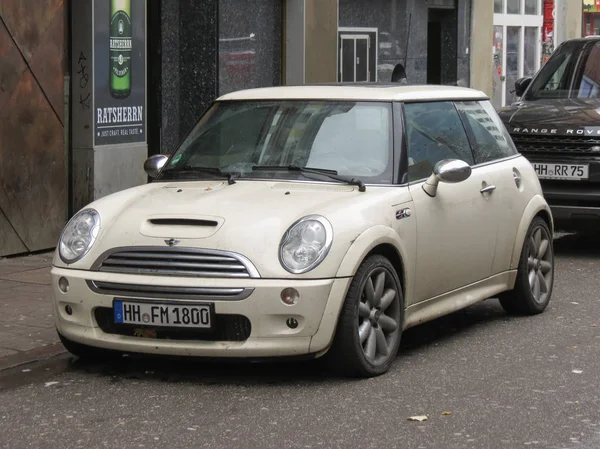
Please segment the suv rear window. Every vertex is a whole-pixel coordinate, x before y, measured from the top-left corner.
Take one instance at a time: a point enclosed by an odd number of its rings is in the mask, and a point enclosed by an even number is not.
[[[576,41],[568,42],[560,46],[534,79],[531,86],[526,93],[523,99],[527,100],[573,98],[600,98],[600,42],[595,40],[587,42]]]

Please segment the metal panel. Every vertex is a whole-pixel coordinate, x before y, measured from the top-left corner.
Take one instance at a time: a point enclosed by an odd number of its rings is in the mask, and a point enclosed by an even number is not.
[[[65,165],[63,115],[65,52],[65,8],[62,0],[49,0],[42,2],[34,0],[3,0],[0,4],[0,79],[5,88],[0,93],[0,215],[0,256],[50,248],[54,247],[66,219],[67,178]]]

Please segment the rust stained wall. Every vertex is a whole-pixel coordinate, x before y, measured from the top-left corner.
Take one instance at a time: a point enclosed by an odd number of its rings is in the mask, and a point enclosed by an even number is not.
[[[0,256],[45,249],[54,247],[67,217],[67,174],[65,168],[64,133],[63,78],[66,68],[66,6],[62,0],[0,0]]]

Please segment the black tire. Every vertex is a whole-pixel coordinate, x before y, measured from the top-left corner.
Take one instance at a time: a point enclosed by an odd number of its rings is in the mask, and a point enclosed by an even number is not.
[[[387,258],[380,255],[374,255],[369,257],[362,263],[352,281],[339,317],[333,343],[326,356],[329,367],[338,374],[354,377],[373,377],[386,373],[396,357],[400,343],[404,311],[404,306],[401,283],[394,267]],[[367,290],[373,293],[373,308],[367,296]],[[396,330],[392,330],[393,326],[392,322],[396,322]],[[367,355],[367,351],[374,355],[370,359]],[[386,273],[381,282],[381,273]],[[384,287],[378,288],[380,281]],[[361,329],[363,337],[359,336]],[[369,314],[365,315],[368,307]],[[369,281],[372,288],[368,287]]]
[[[122,354],[120,352],[102,348],[100,348],[75,342],[63,336],[62,334],[58,333],[61,342],[68,352],[83,360],[89,361],[110,360],[119,358]]]
[[[524,242],[519,263],[516,282],[513,290],[505,292],[499,296],[501,306],[507,313],[517,315],[533,315],[541,313],[545,310],[551,298],[554,278],[554,251],[552,234],[546,222],[541,217],[537,217],[532,221]],[[538,236],[540,236],[541,242],[546,241],[542,248],[535,248]],[[536,289],[532,282],[539,282],[539,287],[536,300]]]

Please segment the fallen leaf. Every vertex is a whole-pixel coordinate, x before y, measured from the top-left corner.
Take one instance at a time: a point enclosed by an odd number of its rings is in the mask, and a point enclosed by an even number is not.
[[[571,373],[580,374],[582,373],[582,370],[578,370],[576,369],[571,371],[573,372]]]
[[[412,416],[407,419],[410,421],[418,421],[420,422],[428,420],[428,416],[426,415],[420,415],[418,416]]]
[[[442,412],[442,416],[451,415],[452,412],[447,411],[443,411],[445,412]]]
[[[590,325],[593,327],[597,327],[597,325],[598,324],[594,323]]]

